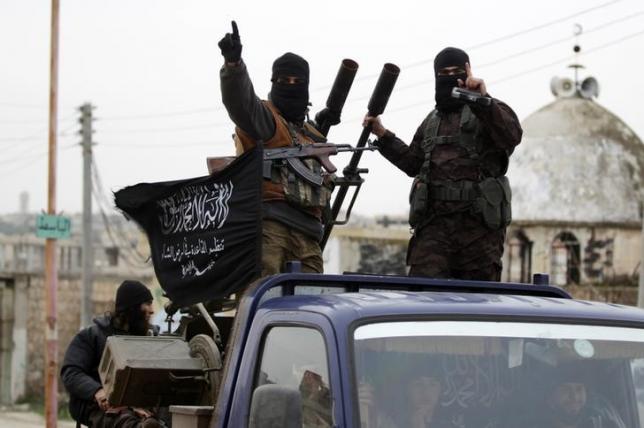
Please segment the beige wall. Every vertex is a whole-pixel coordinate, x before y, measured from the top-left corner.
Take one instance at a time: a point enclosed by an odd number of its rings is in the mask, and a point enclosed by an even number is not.
[[[511,270],[514,274],[518,269],[512,267],[509,262],[510,252],[508,244],[514,233],[520,230],[533,242],[532,246],[531,269],[532,273],[548,273],[554,276],[554,272],[552,244],[557,236],[563,232],[570,233],[576,237],[579,243],[580,257],[580,275],[581,283],[618,282],[637,274],[640,257],[641,237],[641,232],[639,228],[590,226],[556,225],[551,226],[523,224],[518,223],[510,226],[506,238],[506,250],[504,254],[504,260],[503,280],[517,280],[509,275]],[[513,263],[518,262],[514,258]]]

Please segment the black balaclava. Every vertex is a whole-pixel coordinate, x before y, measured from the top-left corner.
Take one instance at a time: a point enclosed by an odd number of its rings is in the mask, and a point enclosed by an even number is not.
[[[439,76],[438,71],[446,67],[457,66],[465,70],[465,63],[469,63],[469,58],[466,52],[460,49],[452,47],[447,47],[437,54],[434,60],[435,84],[435,92],[436,108],[442,112],[448,112],[456,110],[464,103],[451,97],[451,92],[454,87],[458,86],[458,78],[465,82],[467,77],[466,73],[446,76]]]
[[[275,60],[272,69],[272,86],[270,94],[270,99],[280,112],[288,121],[301,124],[304,120],[309,100],[308,86],[309,82],[309,67],[308,62],[298,55],[288,52]],[[277,77],[297,77],[303,81],[295,84],[277,83]]]
[[[151,327],[150,323],[149,323],[140,307],[132,307],[127,310],[127,317],[128,333],[131,335],[143,336],[147,335]]]
[[[130,280],[124,280],[117,290],[115,302],[115,312],[122,312],[131,307],[138,307],[143,303],[148,302],[153,300],[153,297],[150,291],[145,285],[138,281]]]
[[[145,285],[138,281],[128,280],[124,280],[117,290],[115,304],[115,312],[118,314],[124,314],[124,321],[127,321],[128,333],[134,335],[146,335],[150,327],[150,325],[140,307],[142,303],[151,302],[153,297],[150,291]]]

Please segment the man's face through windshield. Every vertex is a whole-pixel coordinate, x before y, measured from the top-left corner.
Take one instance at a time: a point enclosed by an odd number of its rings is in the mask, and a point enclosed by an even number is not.
[[[564,424],[576,423],[586,403],[587,397],[586,387],[583,383],[575,382],[566,382],[555,387],[552,394],[550,402],[555,418],[560,418]]]

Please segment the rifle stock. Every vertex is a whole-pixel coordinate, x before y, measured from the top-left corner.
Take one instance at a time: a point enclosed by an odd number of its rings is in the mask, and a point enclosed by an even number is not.
[[[363,180],[360,176],[360,173],[368,171],[358,169],[358,165],[362,155],[362,150],[358,150],[353,153],[349,163],[343,170],[344,178],[339,186],[331,208],[331,214],[329,219],[325,223],[324,234],[319,246],[324,249],[331,233],[332,229],[335,224],[343,224],[347,222],[350,214],[351,209],[356,198]],[[394,87],[400,71],[399,67],[390,63],[386,63],[383,68],[368,104],[368,112],[370,116],[377,116],[383,113],[387,104]],[[348,209],[345,220],[341,222],[336,221],[348,192],[349,186],[357,186]],[[355,147],[361,148],[366,146],[371,131],[371,125],[364,128]]]

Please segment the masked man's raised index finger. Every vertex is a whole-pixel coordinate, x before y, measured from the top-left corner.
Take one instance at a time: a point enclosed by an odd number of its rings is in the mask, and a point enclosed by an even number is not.
[[[233,37],[239,37],[238,27],[236,23],[237,22],[233,20],[232,22],[231,20],[232,28],[232,33]]]
[[[473,77],[472,74],[471,70],[471,66],[470,66],[469,62],[467,62],[465,63],[466,73],[467,77]]]

